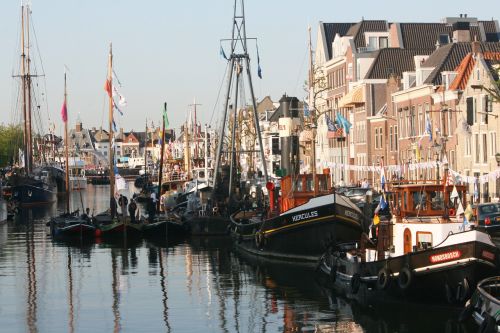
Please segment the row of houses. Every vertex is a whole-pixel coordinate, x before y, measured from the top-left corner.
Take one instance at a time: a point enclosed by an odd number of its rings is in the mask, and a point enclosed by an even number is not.
[[[331,169],[335,182],[357,183],[365,178],[377,186],[379,166],[385,166],[393,177],[436,179],[442,177],[445,163],[456,181],[468,183],[472,194],[482,201],[500,197],[500,183],[495,154],[500,153],[500,143],[496,133],[500,125],[500,103],[493,101],[488,90],[498,92],[498,66],[500,58],[500,28],[497,20],[483,21],[464,15],[458,17],[449,17],[438,23],[391,23],[384,20],[365,20],[355,23],[319,23],[312,75],[315,82],[324,82],[323,86],[310,88],[320,92],[309,96],[309,107],[313,106],[317,122],[316,149],[316,164],[318,171],[326,167]],[[328,129],[327,117],[334,120],[339,113],[353,125],[348,132],[337,135]]]

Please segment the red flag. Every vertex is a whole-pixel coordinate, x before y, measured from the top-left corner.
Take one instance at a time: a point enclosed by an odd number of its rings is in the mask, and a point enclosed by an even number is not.
[[[106,92],[107,92],[109,97],[113,96],[112,95],[112,89],[110,80],[106,80],[104,88]]]
[[[67,122],[67,111],[66,100],[64,100],[61,111],[61,115],[63,122]]]

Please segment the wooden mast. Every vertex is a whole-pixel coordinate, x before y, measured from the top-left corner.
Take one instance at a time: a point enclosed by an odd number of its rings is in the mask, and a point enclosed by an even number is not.
[[[63,119],[64,123],[64,132],[65,138],[64,136],[65,148],[65,181],[66,201],[66,212],[69,213],[70,211],[70,203],[69,180],[69,163],[68,140],[67,116],[66,114],[66,119]],[[67,88],[66,71],[64,74],[64,103],[63,107],[67,109]]]
[[[310,59],[309,64],[309,96],[312,100],[311,119],[313,120],[312,125],[313,128],[311,128],[312,132],[311,155],[311,163],[312,175],[313,183],[314,197],[316,197],[318,193],[318,183],[316,173],[316,149],[315,145],[316,131],[316,114],[314,96],[314,90],[311,94],[311,91],[314,89],[313,84],[314,77],[313,68],[313,57],[311,37],[311,27],[308,27],[309,49],[309,55]]]
[[[29,47],[30,43],[29,24],[29,8],[27,5],[26,10],[26,29],[27,41],[26,64],[27,70],[26,74],[26,78],[27,102],[27,118],[28,140],[28,168],[28,172],[31,173],[33,169],[33,152],[32,121],[32,112],[31,89],[30,61]]]
[[[24,16],[24,6],[21,6],[21,22],[22,26],[21,33],[21,73],[22,95],[22,103],[24,123],[24,131],[23,135],[24,143],[24,166],[26,171],[29,171],[29,157],[28,159],[30,142],[28,130],[27,102],[26,85],[26,70],[25,66],[26,62],[25,46],[24,39],[24,31],[25,27]]]
[[[163,168],[164,153],[165,139],[165,115],[167,108],[167,104],[165,101],[164,106],[164,113],[162,117],[163,121],[162,122],[161,143],[160,162],[159,168],[158,185],[158,199],[160,199],[161,193],[162,184]],[[160,202],[162,200],[158,200],[157,203],[157,209],[159,212],[160,206],[159,208]]]
[[[110,190],[110,200],[114,199],[114,189],[115,185],[114,168],[114,142],[113,137],[114,139],[113,128],[113,111],[112,88],[112,62],[113,58],[112,53],[112,45],[110,42],[110,47],[108,63],[108,71],[107,86],[109,98],[109,138],[110,142],[109,147],[109,168]]]
[[[148,138],[148,130],[147,123],[147,119],[146,117],[145,131],[145,135],[144,152],[144,168],[145,174],[144,172],[145,180],[145,185],[146,187],[148,183],[147,166],[147,156]]]

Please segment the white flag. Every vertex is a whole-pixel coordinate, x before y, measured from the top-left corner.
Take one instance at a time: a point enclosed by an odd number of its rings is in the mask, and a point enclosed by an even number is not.
[[[116,189],[117,191],[126,190],[128,188],[127,184],[125,180],[122,176],[118,175],[115,176]]]
[[[459,205],[456,212],[456,217],[459,218],[461,214],[464,214],[465,212],[462,204],[460,200],[459,202]]]
[[[456,187],[455,185],[450,196],[450,199],[458,198],[459,196],[458,192],[456,188]],[[463,210],[463,207],[462,208]]]

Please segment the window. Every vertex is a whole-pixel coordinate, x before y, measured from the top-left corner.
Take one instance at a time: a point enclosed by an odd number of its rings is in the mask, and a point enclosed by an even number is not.
[[[384,48],[388,48],[389,47],[388,42],[388,37],[380,37],[379,40],[379,47],[380,49]]]
[[[389,147],[390,151],[394,151],[393,136],[393,128],[391,125],[389,128]]]
[[[467,124],[471,126],[474,124],[474,101],[473,97],[467,97],[466,102],[467,123]]]
[[[448,44],[450,43],[450,39],[448,34],[440,34],[439,37],[439,44],[442,45]]]
[[[480,151],[479,143],[480,145],[479,138],[479,134],[475,134],[474,136],[475,142],[475,160],[474,158],[475,163],[479,163]]]
[[[490,135],[490,155],[494,157],[497,152],[496,141],[496,132],[491,132]]]
[[[375,128],[375,149],[379,149],[378,133],[379,129],[377,128]]]
[[[487,143],[487,135],[488,134],[484,133],[482,135],[482,152],[483,158],[482,162],[485,163],[487,163],[488,156]]]
[[[424,250],[431,247],[432,245],[432,233],[428,232],[417,232],[416,235],[416,239],[417,249],[420,250]]]
[[[417,120],[418,126],[418,135],[422,135],[424,134],[425,124],[425,118],[423,113],[423,109],[422,105],[418,105],[418,116]]]
[[[382,149],[384,144],[383,141],[383,129],[381,126],[379,129],[379,148]]]
[[[377,48],[377,37],[369,37],[369,39],[367,47],[372,50]]]
[[[411,128],[410,132],[412,137],[416,136],[416,116],[415,112],[416,107],[414,106],[411,107],[410,119],[411,125],[410,123]]]
[[[398,127],[396,126],[394,126],[394,147],[397,152],[398,149]]]
[[[277,155],[280,154],[279,143],[279,137],[272,137],[272,153],[273,155]]]

